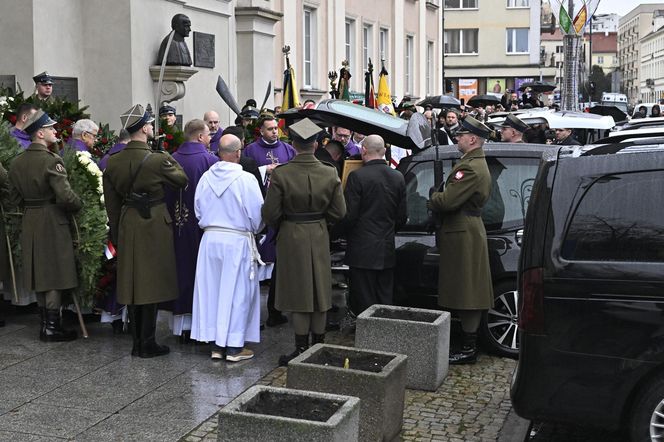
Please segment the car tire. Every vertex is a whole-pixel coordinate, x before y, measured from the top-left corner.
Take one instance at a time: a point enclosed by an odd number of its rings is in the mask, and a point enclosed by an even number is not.
[[[492,353],[502,356],[513,358],[518,358],[519,347],[518,318],[518,294],[516,290],[516,281],[500,281],[494,287],[494,307],[483,314],[482,321],[480,325],[480,336],[486,349]]]
[[[657,378],[643,387],[640,392],[635,401],[631,412],[629,429],[630,435],[630,441],[635,442],[657,440],[657,437],[651,437],[651,431],[656,435],[664,435],[664,404],[664,378]]]

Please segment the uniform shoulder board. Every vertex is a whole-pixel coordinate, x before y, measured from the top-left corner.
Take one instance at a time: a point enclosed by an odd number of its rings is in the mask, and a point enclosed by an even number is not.
[[[54,153],[56,152],[51,152],[53,151],[47,149],[46,151],[52,156],[54,157],[58,157],[61,158],[59,154]]]
[[[335,168],[337,167],[333,164],[327,161],[322,161],[321,159],[320,163],[327,166]]]

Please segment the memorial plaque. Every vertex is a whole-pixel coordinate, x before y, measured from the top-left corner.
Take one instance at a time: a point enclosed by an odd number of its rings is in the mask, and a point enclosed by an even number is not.
[[[78,92],[78,79],[75,77],[57,77],[53,76],[54,85],[53,86],[53,95],[57,97],[64,98],[68,101],[74,103],[78,103],[79,99]]]
[[[194,46],[194,66],[198,67],[213,68],[215,67],[215,34],[210,34],[198,32],[194,32],[193,38]]]
[[[0,89],[9,89],[9,90],[12,95],[16,93],[16,88],[15,75],[0,75]]]

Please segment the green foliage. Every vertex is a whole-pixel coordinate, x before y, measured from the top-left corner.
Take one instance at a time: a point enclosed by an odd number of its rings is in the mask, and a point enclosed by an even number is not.
[[[89,155],[85,152],[76,152],[72,149],[64,149],[63,158],[68,174],[69,181],[74,192],[81,198],[83,205],[82,209],[74,216],[75,222],[72,233],[75,243],[75,253],[77,265],[79,284],[76,290],[78,298],[83,306],[93,306],[97,283],[102,274],[105,259],[103,252],[108,237],[107,230],[107,217],[102,198],[101,172]]]
[[[20,237],[22,217],[20,213],[12,212],[4,212],[5,229],[10,241],[13,261],[16,277],[20,278],[20,270],[22,261],[21,256]],[[5,169],[9,171],[12,162],[17,156],[23,152],[23,149],[10,133],[11,129],[10,125],[4,121],[0,121],[0,162]],[[6,238],[0,238],[4,242]]]
[[[174,153],[177,149],[184,141],[184,134],[176,125],[170,126],[166,124],[165,120],[162,119],[160,123],[159,135],[164,135],[162,142],[162,146],[164,150],[170,153]]]

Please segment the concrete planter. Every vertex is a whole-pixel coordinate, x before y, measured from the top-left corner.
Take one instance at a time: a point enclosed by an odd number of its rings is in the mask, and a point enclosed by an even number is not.
[[[358,441],[359,415],[359,398],[346,396],[265,386],[253,386],[224,407],[219,414],[218,441],[236,442],[241,441],[251,442],[292,441],[304,442],[319,441]]]
[[[408,360],[406,388],[434,391],[441,385],[448,372],[450,329],[451,318],[448,312],[385,305],[373,305],[358,316],[356,326],[355,347],[381,351],[388,351],[407,355]]]
[[[392,441],[399,433],[402,427],[406,374],[406,356],[397,354],[330,345],[317,344],[291,361],[288,366],[287,387],[292,388],[360,397],[360,441]],[[349,362],[348,368],[343,368],[346,357]]]

